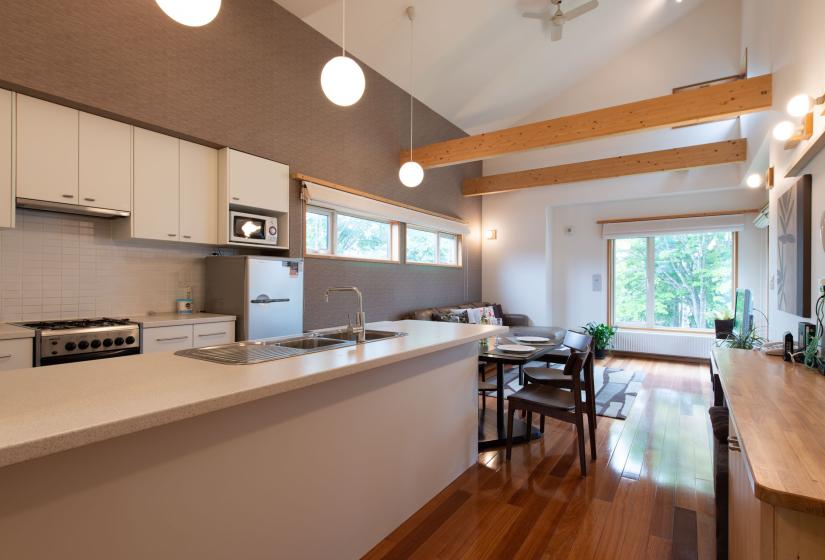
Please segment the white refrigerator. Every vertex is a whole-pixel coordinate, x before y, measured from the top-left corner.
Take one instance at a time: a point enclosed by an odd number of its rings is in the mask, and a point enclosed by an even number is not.
[[[215,256],[206,258],[206,281],[205,312],[236,315],[236,336],[238,341],[255,340],[303,333],[303,261],[299,259],[253,256]]]

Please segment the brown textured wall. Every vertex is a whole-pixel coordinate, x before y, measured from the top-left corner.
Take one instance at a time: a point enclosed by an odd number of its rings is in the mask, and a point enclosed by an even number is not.
[[[459,192],[462,178],[481,174],[480,163],[427,171],[425,182],[417,189],[405,189],[397,180],[398,152],[408,141],[408,95],[365,65],[367,89],[362,101],[350,108],[338,108],[324,98],[318,81],[323,64],[338,52],[338,47],[271,0],[226,0],[217,19],[205,28],[193,29],[178,25],[165,16],[152,0],[0,0],[0,85],[216,146],[227,146],[289,164],[291,170],[342,183],[425,208],[462,217],[479,229],[481,206],[479,199],[464,199]],[[305,326],[312,328],[340,322],[351,306],[344,296],[325,306],[322,291],[329,285],[354,284],[363,288],[369,320],[394,318],[410,309],[480,298],[480,246],[477,234],[465,244],[465,269],[455,270],[403,265],[307,260]],[[427,143],[463,135],[459,129],[419,103],[416,113],[415,143]],[[292,255],[300,254],[300,220],[291,219]],[[292,218],[299,217],[298,184],[292,184]]]

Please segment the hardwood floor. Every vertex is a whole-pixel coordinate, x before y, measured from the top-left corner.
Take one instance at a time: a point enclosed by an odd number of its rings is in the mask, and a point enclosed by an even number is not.
[[[544,438],[514,448],[511,463],[504,462],[504,449],[482,453],[475,464],[367,554],[368,559],[418,558],[423,559],[645,559],[714,559],[715,534],[711,436],[707,410],[712,399],[707,365],[631,358],[608,358],[597,365],[642,371],[647,374],[642,389],[626,421],[598,417],[597,461],[590,463],[586,479],[579,476],[574,426],[549,420]],[[486,420],[494,421],[495,398],[488,398]]]

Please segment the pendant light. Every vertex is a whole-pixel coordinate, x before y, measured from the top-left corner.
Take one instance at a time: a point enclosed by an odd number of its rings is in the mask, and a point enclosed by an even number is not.
[[[221,7],[221,0],[156,0],[157,4],[168,17],[181,24],[192,27],[198,27],[203,26],[211,22],[217,15]]]
[[[424,171],[421,165],[413,160],[412,154],[413,148],[413,111],[414,103],[413,86],[414,82],[413,75],[414,68],[413,64],[414,40],[414,25],[415,11],[413,6],[408,6],[406,13],[411,23],[410,42],[410,147],[410,161],[404,163],[399,170],[399,178],[403,185],[407,187],[412,188],[419,186],[422,182],[424,177]]]
[[[321,78],[321,84],[323,92],[330,101],[340,106],[350,106],[359,101],[365,91],[365,77],[362,70],[355,60],[346,56],[346,45],[345,41],[346,33],[346,0],[342,0],[342,55],[333,58],[327,62],[322,71]]]

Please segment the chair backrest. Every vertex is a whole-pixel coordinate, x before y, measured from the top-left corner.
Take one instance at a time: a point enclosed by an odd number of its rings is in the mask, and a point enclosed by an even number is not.
[[[568,330],[565,335],[563,343],[566,347],[579,352],[585,352],[589,350],[592,341],[592,337],[586,334]]]

